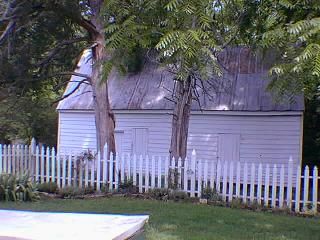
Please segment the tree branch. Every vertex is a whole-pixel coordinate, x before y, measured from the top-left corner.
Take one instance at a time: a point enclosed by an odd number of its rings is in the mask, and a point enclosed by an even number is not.
[[[15,25],[15,21],[11,20],[7,25],[5,29],[2,33],[0,37],[0,45],[4,43],[3,42],[7,39],[9,35],[12,31]]]
[[[39,63],[35,66],[39,66],[40,68],[48,64],[54,56],[58,53],[60,49],[66,46],[79,42],[83,41],[87,41],[89,39],[86,37],[81,37],[77,38],[68,40],[65,40],[59,43],[53,48],[45,59],[44,59]]]

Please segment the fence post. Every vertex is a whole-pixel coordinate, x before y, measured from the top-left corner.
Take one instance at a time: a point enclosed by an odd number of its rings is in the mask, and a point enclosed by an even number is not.
[[[312,188],[313,192],[312,196],[313,206],[312,205],[313,209],[313,212],[316,213],[317,211],[317,201],[318,193],[317,195],[318,187],[318,168],[315,166],[313,170],[313,181]]]
[[[29,161],[30,173],[31,175],[35,175],[36,155],[35,157],[36,153],[36,142],[35,138],[32,138],[29,148]]]
[[[157,187],[160,188],[161,188],[161,180],[162,176],[161,173],[162,175],[161,166],[161,158],[159,155],[158,160],[158,180]]]
[[[104,146],[103,159],[103,186],[106,186],[107,182],[107,169],[108,153],[108,147],[106,142]]]
[[[308,199],[309,189],[309,168],[310,167],[306,166],[304,172],[304,189],[303,206],[303,210],[306,210],[307,208]]]
[[[2,165],[3,165],[2,149],[2,144],[0,144],[0,175],[2,173],[3,169]]]
[[[250,175],[251,173],[250,186],[250,203],[252,204],[254,201],[255,184],[255,165],[253,162],[251,165],[251,171]]]
[[[301,169],[299,165],[297,168],[296,180],[295,193],[295,212],[299,212],[300,210],[300,197],[301,181]]]
[[[286,200],[288,208],[290,208],[291,210],[292,202],[292,169],[293,171],[292,167],[293,161],[292,156],[290,156],[288,166],[288,176],[287,189],[287,193]]]
[[[273,177],[272,186],[272,198],[271,205],[272,207],[276,207],[276,203],[277,187],[277,168],[276,164],[274,164],[273,169],[273,174],[272,172]]]
[[[55,176],[56,174],[55,168],[56,166],[56,155],[54,147],[52,147],[51,152],[51,180],[53,183],[56,182]]]
[[[258,168],[258,179],[257,194],[257,200],[259,205],[261,205],[261,201],[262,189],[262,165],[263,164],[259,163]]]
[[[191,190],[190,188],[191,192],[190,195],[191,197],[195,197],[195,178],[196,162],[196,151],[194,150],[192,151],[191,162],[191,173],[192,171],[191,180]]]

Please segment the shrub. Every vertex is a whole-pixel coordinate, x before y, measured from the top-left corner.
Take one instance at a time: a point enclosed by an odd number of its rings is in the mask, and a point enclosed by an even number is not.
[[[185,191],[175,190],[171,190],[169,193],[169,199],[171,200],[178,201],[185,200],[189,198],[187,193],[183,192]]]
[[[31,180],[28,173],[25,173],[25,174],[19,177],[14,176],[16,175],[10,174],[1,174],[0,177],[0,200],[13,201],[21,200],[22,201],[35,201],[39,199],[39,195],[32,184]]]
[[[152,198],[153,199],[159,200],[166,201],[169,199],[169,190],[165,188],[153,188],[155,189],[151,189],[148,193],[148,196]]]
[[[49,182],[45,183],[42,183],[37,185],[37,188],[39,192],[54,193],[58,192],[57,191],[57,187],[58,188],[57,184],[53,182]]]
[[[217,202],[222,201],[222,199],[220,195],[216,189],[215,188],[211,188],[207,186],[208,187],[203,188],[201,192],[201,198],[202,198],[206,199],[210,201]]]
[[[60,194],[61,198],[70,199],[80,196],[84,195],[84,191],[83,190],[76,187],[70,186],[66,186],[68,187],[65,187],[59,190],[59,196]]]
[[[119,192],[124,193],[135,193],[136,191],[136,186],[133,185],[133,181],[132,179],[128,180],[126,179],[125,181],[120,183],[119,186]]]

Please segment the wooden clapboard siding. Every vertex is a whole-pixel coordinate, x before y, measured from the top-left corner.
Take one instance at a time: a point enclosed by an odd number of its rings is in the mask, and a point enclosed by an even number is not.
[[[221,115],[192,115],[190,121],[190,135],[195,134],[203,136],[202,140],[204,140],[204,136],[207,136],[206,144],[212,148],[217,145],[214,141],[220,133],[229,134],[240,134],[240,161],[249,163],[253,162],[270,163],[280,163],[287,164],[289,157],[293,157],[294,163],[299,164],[300,162],[300,151],[301,153],[300,139],[302,132],[300,121],[301,121],[302,115],[292,116],[248,116],[243,112],[244,116]],[[201,149],[202,155],[206,154],[205,158],[211,158],[213,159],[217,157],[217,152],[215,152],[210,149]],[[206,145],[203,141],[200,145]],[[197,147],[198,143],[193,146]]]
[[[295,164],[299,164],[301,153],[300,139],[302,135],[301,122],[302,114],[296,113],[292,115],[262,115],[243,112],[243,116],[226,114],[217,115],[216,113],[211,115],[206,112],[206,114],[192,114],[190,121],[189,135],[188,140],[188,155],[190,156],[193,149],[197,150],[199,159],[203,159],[218,160],[219,134],[235,134],[240,135],[240,161],[249,163],[256,162],[275,164],[287,164],[289,157],[292,156]],[[164,112],[135,111],[134,113],[126,112],[116,112],[116,131],[121,132],[121,151],[129,153],[133,153],[133,149],[134,129],[147,129],[147,153],[150,155],[167,155],[169,150],[171,131],[171,120],[172,116]],[[59,133],[60,133],[58,146],[60,151],[72,149],[76,151],[80,151],[88,148],[95,149],[95,131],[94,114],[91,112],[64,111],[59,113]]]

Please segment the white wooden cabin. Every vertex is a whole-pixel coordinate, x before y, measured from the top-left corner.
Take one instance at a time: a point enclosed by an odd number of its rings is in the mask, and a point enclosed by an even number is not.
[[[270,93],[265,89],[268,84],[267,71],[270,65],[264,63],[261,57],[255,56],[246,48],[237,48],[225,51],[221,57],[222,64],[227,71],[222,79],[210,79],[206,84],[206,93],[199,87],[199,95],[200,105],[194,100],[190,121],[188,141],[188,152],[196,150],[198,158],[212,160],[237,160],[249,162],[276,164],[287,164],[291,156],[295,164],[300,164],[302,156],[303,114],[304,107],[302,96],[295,97],[294,102],[278,103],[274,102]],[[109,91],[111,104],[116,117],[116,146],[117,152],[167,156],[169,152],[173,103],[170,99],[173,82],[172,75],[162,69],[150,64],[145,64],[143,71],[137,74],[130,74],[126,76],[113,72],[109,80]],[[84,150],[96,148],[96,135],[91,87],[87,84],[82,84],[71,96],[61,101],[57,108],[59,116],[58,150],[80,152]],[[91,74],[91,53],[88,49],[83,55],[75,71],[87,74]],[[73,90],[79,83],[80,77],[73,76],[66,90],[66,94]]]

